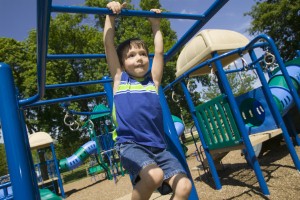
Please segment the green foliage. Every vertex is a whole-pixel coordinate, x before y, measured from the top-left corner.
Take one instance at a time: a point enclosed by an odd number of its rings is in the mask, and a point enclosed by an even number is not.
[[[4,144],[0,144],[0,176],[1,176],[5,175],[9,173],[8,170],[6,158],[6,155],[5,148]]]
[[[76,181],[83,178],[87,177],[87,175],[86,166],[84,165],[82,166],[77,168],[71,171],[66,172],[62,173],[63,180],[64,184]]]
[[[235,72],[237,73],[233,73],[227,74],[227,78],[228,80],[233,93],[236,97],[247,92],[253,89],[253,85],[255,81],[256,77],[253,75],[246,72]],[[213,80],[211,80],[211,81],[207,88],[205,88],[200,92],[201,94],[201,98],[205,101],[211,100],[212,99],[220,95],[221,93],[217,82]]]
[[[253,18],[252,19],[251,26],[248,30],[252,36],[257,34],[264,33],[272,37],[279,48],[281,54],[284,59],[287,60],[294,58],[296,51],[300,49],[300,10],[300,0],[260,0],[253,6],[251,11],[245,14]]]

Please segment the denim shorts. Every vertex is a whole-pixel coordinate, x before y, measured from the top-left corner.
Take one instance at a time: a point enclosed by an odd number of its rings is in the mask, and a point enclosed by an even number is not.
[[[121,163],[123,167],[127,170],[130,175],[133,186],[138,182],[139,178],[139,174],[142,169],[147,166],[151,164],[155,164],[163,170],[164,174],[164,180],[166,180],[177,174],[186,174],[185,170],[175,156],[165,149],[158,148],[145,146],[137,144],[133,142],[125,142],[127,143],[118,144],[116,148],[118,151],[121,159]]]

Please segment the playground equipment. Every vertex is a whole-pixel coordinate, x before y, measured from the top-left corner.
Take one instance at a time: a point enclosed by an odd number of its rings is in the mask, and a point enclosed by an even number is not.
[[[37,179],[39,191],[42,200],[50,199],[53,200],[59,200],[61,199],[58,195],[59,192],[64,199],[65,197],[64,189],[63,187],[59,169],[58,167],[54,145],[53,140],[49,134],[44,132],[37,132],[30,135],[29,138],[30,147],[32,152],[36,152],[37,158],[38,163],[34,164],[35,172]],[[10,175],[0,177],[1,184],[0,195],[0,199],[13,199],[14,197],[12,187],[10,180]]]
[[[297,91],[299,87],[299,67],[285,67],[279,55],[278,51],[271,38],[265,35],[261,35],[249,42],[244,37],[238,33],[226,30],[203,30],[184,47],[177,60],[177,79],[165,87],[165,91],[173,87],[176,83],[180,83],[185,95],[187,101],[204,150],[207,161],[217,189],[221,189],[221,185],[214,162],[213,154],[221,154],[236,149],[244,149],[245,157],[248,163],[253,167],[263,194],[269,195],[269,191],[263,176],[252,146],[257,145],[277,135],[282,134],[284,138],[296,168],[299,172],[300,163],[292,142],[286,125],[283,120],[282,115],[286,114],[293,104],[296,104],[299,112],[300,106]],[[220,96],[199,106],[195,106],[192,101],[184,79],[188,77],[198,76],[207,73],[213,73],[217,78],[220,89],[222,93]],[[262,87],[239,97],[235,98],[230,87],[226,74],[236,72],[249,70],[250,69],[255,70],[261,82]],[[264,47],[273,53],[274,61],[278,63],[278,72],[270,80],[268,85],[261,66],[259,62],[264,60],[264,55],[257,59],[254,49]],[[237,70],[226,71],[222,68],[244,55],[249,53],[252,63]],[[294,133],[293,137],[299,142],[298,135]],[[265,56],[270,54],[270,52],[266,52]],[[259,44],[259,40],[265,40]],[[259,127],[263,124],[263,128]],[[258,132],[264,130],[266,132]]]
[[[13,197],[12,188],[10,180],[10,176],[9,175],[5,175],[1,177],[0,178],[0,199],[12,199]]]
[[[44,189],[42,194],[46,193],[61,194],[62,197],[65,198],[64,190],[56,156],[53,140],[49,134],[44,132],[37,132],[29,135],[29,141],[31,150],[36,152],[37,158],[38,163],[34,164],[35,170],[37,177],[38,185],[40,189]],[[46,191],[49,190],[49,192]]]
[[[83,145],[71,156],[67,158],[61,159],[59,163],[60,167],[61,172],[66,171],[72,170],[74,169],[81,165],[89,156],[96,153],[97,152],[96,143],[95,141],[89,141]]]
[[[64,103],[62,106],[67,113],[66,113],[64,121],[66,125],[70,127],[72,131],[79,130],[79,123],[74,119],[73,114],[82,115],[88,115],[88,120],[84,124],[81,130],[86,130],[91,140],[83,145],[71,156],[60,160],[60,167],[61,171],[67,171],[72,170],[83,164],[83,163],[88,157],[95,158],[90,163],[88,170],[88,174],[93,176],[98,173],[105,172],[108,179],[110,180],[113,178],[116,183],[116,176],[120,174],[124,177],[124,172],[120,163],[116,158],[117,154],[114,148],[114,142],[112,137],[112,133],[115,128],[111,122],[110,109],[106,106],[102,104],[95,106],[92,112],[88,113],[77,112],[72,110],[68,109],[69,104]]]
[[[100,80],[75,83],[68,83],[52,85],[46,85],[46,68],[48,60],[57,59],[74,59],[105,58],[105,54],[90,54],[80,55],[76,54],[48,55],[48,37],[50,18],[50,12],[64,12],[104,15],[113,13],[105,8],[97,8],[70,6],[60,6],[52,5],[52,0],[37,0],[37,80],[38,92],[33,96],[26,99],[20,99],[15,88],[11,67],[4,63],[0,63],[0,115],[11,181],[13,188],[14,199],[19,200],[26,198],[31,199],[40,199],[37,181],[30,150],[23,112],[23,108],[45,105],[94,97],[105,96],[107,99],[109,110],[112,110],[112,91],[111,84],[112,80],[108,77],[104,77]],[[228,57],[248,52],[252,60],[249,66],[256,70],[262,85],[262,89],[274,120],[281,130],[298,172],[300,168],[299,160],[289,136],[287,129],[270,91],[269,87],[259,63],[263,58],[257,58],[254,49],[267,46],[273,54],[285,79],[296,106],[300,111],[300,100],[272,39],[265,35],[261,35],[249,42],[245,42],[236,47],[230,47],[222,49],[212,48],[205,53],[208,59],[200,60],[178,74],[176,80],[163,88],[159,87],[159,97],[163,108],[164,126],[169,149],[178,159],[188,172],[188,177],[192,180],[178,137],[164,93],[176,84],[180,84],[183,90],[205,152],[217,190],[222,188],[213,161],[209,144],[204,139],[204,132],[200,127],[200,121],[198,117],[201,111],[196,109],[189,94],[185,81],[191,74],[201,72],[205,67],[209,72],[213,68],[218,77],[223,95],[217,103],[217,108],[213,112],[217,114],[208,120],[206,127],[210,127],[217,116],[223,116],[213,130],[220,136],[217,128],[228,125],[226,117],[228,112],[232,114],[232,122],[236,125],[238,132],[233,133],[230,127],[226,133],[221,131],[221,135],[228,134],[228,138],[235,138],[238,134],[242,140],[233,144],[237,146],[243,143],[249,161],[253,167],[263,193],[268,196],[269,191],[254,153],[252,145],[243,119],[231,90],[222,65],[222,60]],[[178,42],[165,54],[165,62],[169,61],[228,1],[229,0],[215,0],[207,10],[200,15],[164,12],[154,17],[171,18],[192,19],[197,20],[194,24]],[[54,99],[42,100],[47,89],[91,85],[93,84],[104,84],[104,91],[95,93]],[[148,11],[135,11],[127,10],[120,12],[120,16],[129,16],[152,17],[155,13]],[[194,200],[199,198],[193,183],[190,199]],[[257,43],[262,39],[266,43]],[[180,63],[177,69],[184,66]],[[224,137],[217,137],[218,141]],[[223,147],[215,150],[225,149]],[[202,49],[201,45],[197,49]],[[229,144],[227,148],[232,148]]]

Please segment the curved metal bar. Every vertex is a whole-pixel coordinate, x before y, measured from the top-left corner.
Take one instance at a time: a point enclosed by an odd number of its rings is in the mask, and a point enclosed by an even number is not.
[[[265,47],[269,43],[263,43],[263,42],[261,43],[252,45],[252,46],[247,47],[247,46],[230,51],[217,56],[207,60],[192,68],[188,70],[178,77],[172,82],[166,86],[164,88],[164,92],[165,92],[170,89],[175,85],[177,84],[183,79],[187,77],[189,77],[190,74],[205,66],[209,65],[214,62],[218,60],[222,59],[228,56],[235,54],[243,54],[241,53],[247,50],[251,50],[257,48]],[[252,65],[252,63],[248,64],[251,65]]]
[[[245,46],[245,49],[251,49],[252,46],[257,42],[262,39],[266,41],[271,49],[275,57],[281,71],[289,88],[290,92],[291,93],[296,105],[298,109],[299,112],[300,110],[300,99],[297,93],[297,91],[293,84],[291,78],[290,80],[289,75],[283,61],[277,48],[272,38],[265,34],[261,34],[253,39],[249,44]]]
[[[178,41],[167,53],[167,56],[165,57],[165,61],[167,61],[171,59],[192,37],[211,19],[229,0],[216,0],[204,14],[205,18],[194,23],[194,24]]]
[[[50,21],[50,16],[51,12],[50,12],[52,1],[50,0],[37,0],[37,82],[38,86],[37,90],[38,90],[37,94],[29,98],[21,100],[19,100],[19,104],[21,108],[23,106],[37,101],[41,99],[44,95],[45,94],[46,72],[46,57],[47,53],[48,37],[48,32]]]

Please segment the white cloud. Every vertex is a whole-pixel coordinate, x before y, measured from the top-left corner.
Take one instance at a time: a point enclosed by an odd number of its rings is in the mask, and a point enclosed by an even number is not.
[[[236,15],[236,13],[232,12],[227,12],[226,11],[225,16],[231,17],[235,17]]]
[[[247,21],[246,21],[242,23],[238,26],[234,28],[235,30],[242,33],[246,33],[246,30],[250,27],[251,21],[249,20]]]
[[[188,11],[185,9],[184,9],[179,12],[182,14],[195,14],[199,12],[193,11]]]

